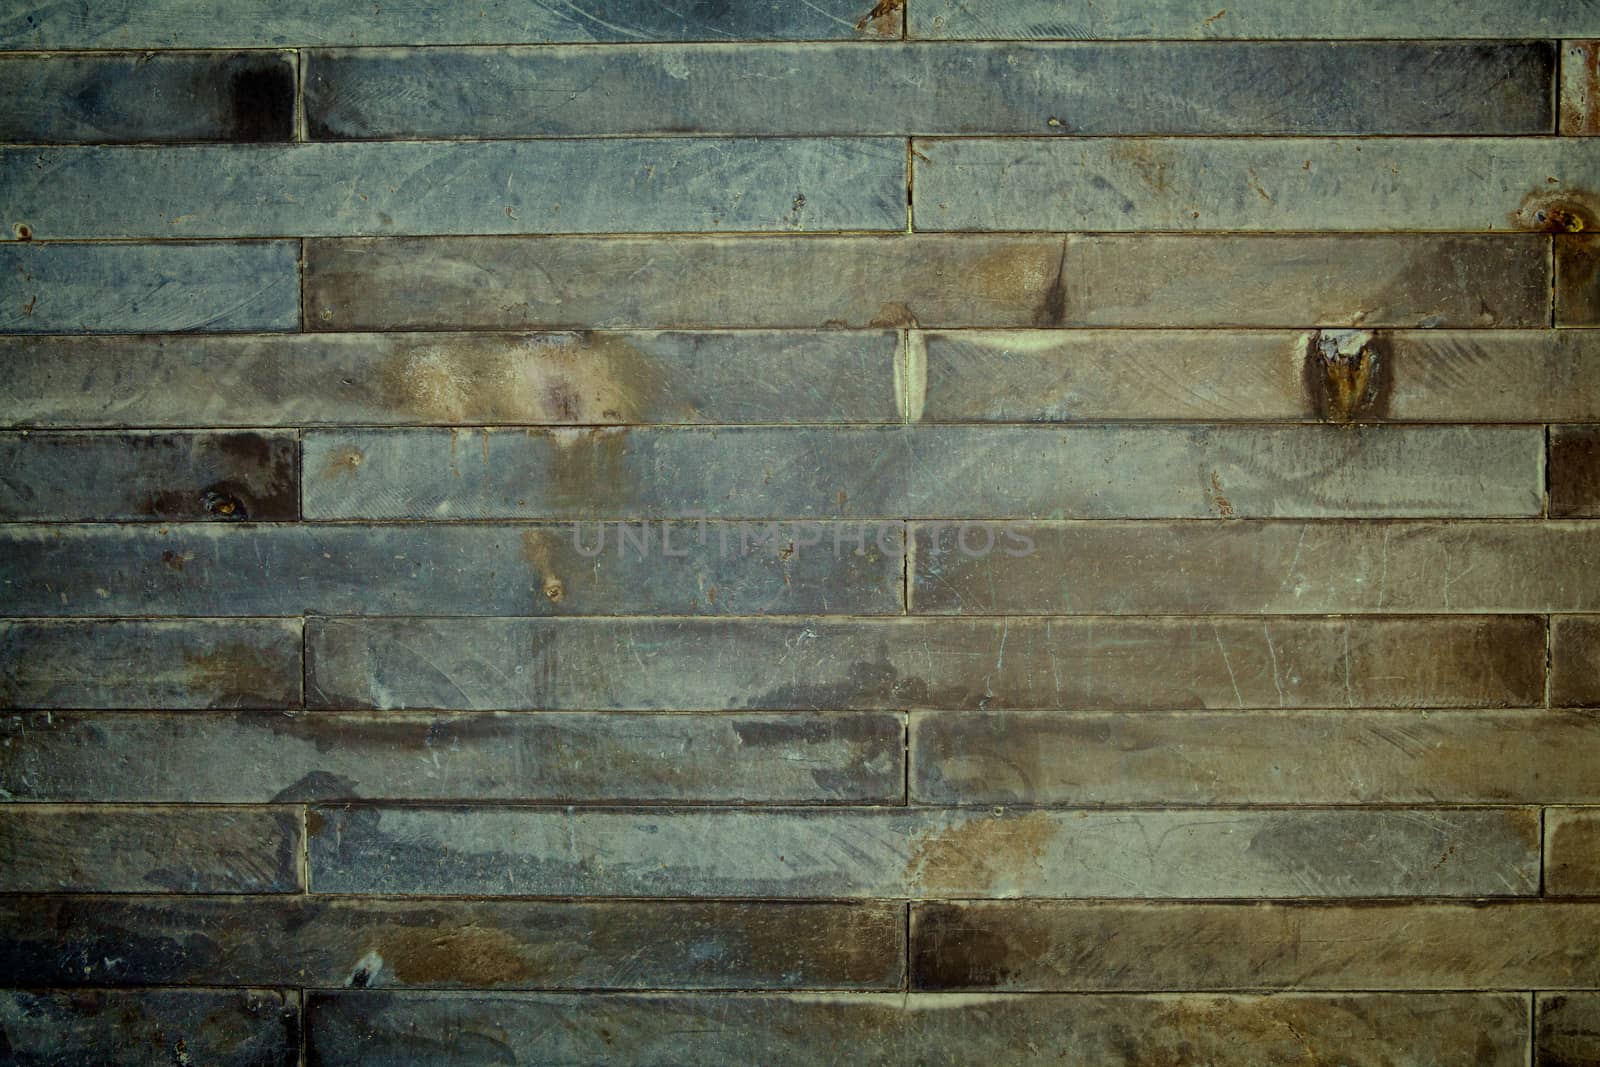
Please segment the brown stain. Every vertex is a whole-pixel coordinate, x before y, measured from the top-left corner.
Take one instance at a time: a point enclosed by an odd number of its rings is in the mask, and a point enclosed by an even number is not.
[[[1548,474],[1549,484],[1549,509],[1551,518],[1600,518],[1600,426],[1557,426],[1551,428]]]
[[[13,230],[16,240],[24,242],[32,240],[33,234],[30,226],[22,222],[14,223]]]
[[[1235,517],[1235,510],[1231,502],[1225,494],[1221,482],[1219,472],[1212,470],[1209,477],[1209,490],[1213,508],[1218,512],[1219,518],[1230,519]]]
[[[1524,197],[1518,209],[1509,215],[1510,224],[1516,229],[1550,233],[1593,233],[1600,229],[1600,198],[1592,191],[1575,186],[1557,189],[1535,189]]]
[[[1172,164],[1171,149],[1143,139],[1123,139],[1117,141],[1110,150],[1110,159],[1128,165],[1142,184],[1154,193],[1165,195],[1171,188],[1169,174]]]
[[[1589,136],[1600,135],[1600,41],[1565,41],[1561,62],[1561,78],[1559,132],[1565,136]]]
[[[521,538],[521,556],[541,581],[539,589],[546,598],[555,604],[561,602],[565,595],[564,583],[556,574],[552,559],[551,535],[542,530],[530,529],[523,532]]]
[[[470,924],[421,928],[390,928],[380,935],[377,953],[384,961],[384,970],[392,970],[397,984],[410,986],[455,985],[480,988],[500,986],[529,981],[539,977],[539,968],[522,954],[526,946],[505,930]]]
[[[1389,339],[1384,335],[1369,331],[1337,330],[1316,330],[1302,339],[1302,376],[1310,413],[1318,419],[1343,424],[1381,419],[1387,414],[1392,391],[1392,376]]]
[[[868,326],[874,328],[917,328],[920,324],[914,311],[904,302],[889,302],[882,305],[876,314],[868,321]]]
[[[931,827],[912,836],[905,872],[907,878],[927,894],[954,893],[983,895],[1003,891],[1005,884],[1016,877],[1018,869],[1037,865],[1055,834],[1055,827],[1047,812],[1033,811],[1018,816],[953,813],[948,824]]]
[[[166,550],[161,553],[161,560],[167,568],[175,572],[183,572],[187,563],[194,558],[190,555]]]
[[[1033,314],[1033,325],[1037,327],[1049,327],[1063,325],[1067,318],[1067,297],[1065,279],[1065,273],[1067,257],[1067,241],[1063,239],[1055,273]]]
[[[1018,964],[1030,962],[1030,949],[1039,947],[1036,942],[1017,941],[986,923],[988,913],[959,904],[929,903],[918,906],[913,921],[910,974],[910,987],[920,991],[1005,988],[1012,981]]]
[[[211,705],[224,707],[259,702],[264,698],[279,699],[284,688],[284,665],[281,659],[256,646],[236,641],[221,641],[208,651],[184,653],[183,660],[184,684],[202,694],[212,694]]]
[[[322,479],[327,480],[356,474],[364,461],[364,454],[361,449],[353,446],[347,446],[335,450],[329,455],[321,473]]]
[[[906,0],[878,0],[880,1],[855,24],[855,28],[858,33],[865,33],[870,29],[873,35],[883,37],[900,37],[902,26],[902,13]]]
[[[306,814],[306,831],[309,837],[316,837],[323,832],[327,824],[327,818],[322,812],[316,809],[309,809]]]
[[[544,489],[563,504],[582,507],[604,508],[613,501],[626,498],[632,487],[626,466],[630,437],[628,430],[617,428],[528,431],[530,435],[543,438],[548,445],[542,470]]]

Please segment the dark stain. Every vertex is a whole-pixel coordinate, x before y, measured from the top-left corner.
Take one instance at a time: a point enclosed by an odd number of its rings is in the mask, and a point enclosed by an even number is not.
[[[1556,426],[1551,428],[1548,474],[1550,516],[1558,518],[1600,518],[1600,426]]]
[[[1317,418],[1336,423],[1347,423],[1378,420],[1386,416],[1392,390],[1391,363],[1388,338],[1377,333],[1350,330],[1316,330],[1309,336],[1303,361],[1303,378],[1310,411]]]
[[[854,744],[879,744],[892,739],[898,744],[900,731],[897,723],[879,715],[840,715],[827,717],[813,716],[798,716],[781,719],[751,719],[734,721],[733,729],[741,744],[756,747],[784,747],[794,745],[824,745],[839,742]],[[887,727],[893,724],[892,734]]]
[[[984,927],[982,913],[958,904],[923,904],[917,911],[912,930],[910,986],[917,991],[936,991],[1004,988],[1012,979],[1020,948],[1001,932]]]
[[[869,320],[868,326],[872,328],[917,328],[919,324],[916,314],[908,305],[902,302],[890,302],[882,304],[875,316]]]
[[[187,686],[202,694],[209,694],[208,707],[262,707],[282,702],[286,691],[292,688],[288,675],[291,670],[298,677],[298,663],[290,664],[283,655],[239,641],[220,641],[210,651],[185,653],[183,657]]]
[[[224,69],[226,111],[224,125],[229,140],[248,143],[285,142],[294,140],[296,81],[293,65],[284,56],[242,53],[230,58]]]
[[[1033,326],[1038,327],[1060,326],[1065,322],[1067,314],[1067,296],[1064,276],[1067,256],[1067,243],[1063,241],[1055,275],[1033,315]]]
[[[24,223],[19,222],[14,224],[13,229],[14,234],[17,240],[25,242],[32,240],[33,234],[30,226]]]
[[[283,803],[353,799],[361,797],[358,786],[354,780],[326,771],[312,771],[273,796],[270,803]],[[308,833],[315,834],[320,830],[324,820],[320,813],[310,812],[307,816]]]
[[[878,0],[880,1],[855,24],[856,31],[863,33],[869,30],[876,36],[891,37],[900,37],[902,26],[902,18],[901,13],[905,5],[905,0]]]
[[[1560,326],[1600,326],[1600,232],[1580,235],[1560,235],[1555,238],[1556,266],[1556,324]]]
[[[150,463],[151,475],[174,481],[202,482],[200,489],[160,488],[151,490],[131,508],[138,514],[157,519],[290,520],[299,517],[298,444],[292,435],[245,432],[190,435],[132,435],[119,439],[130,451],[155,453]]]
[[[183,572],[187,563],[192,557],[185,554],[176,553],[170,550],[162,551],[161,559],[164,565],[175,572]]]
[[[220,483],[203,491],[201,500],[205,511],[209,514],[227,521],[241,521],[251,517],[248,508],[236,491],[237,487],[227,483]]]
[[[1518,209],[1509,216],[1511,224],[1518,229],[1552,233],[1593,233],[1600,229],[1600,198],[1587,189],[1570,187],[1559,189],[1538,189],[1531,192],[1524,198]]]

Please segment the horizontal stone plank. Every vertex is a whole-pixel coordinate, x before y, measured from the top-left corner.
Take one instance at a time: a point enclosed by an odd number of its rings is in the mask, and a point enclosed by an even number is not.
[[[310,430],[304,434],[304,514],[313,519],[513,519],[618,520],[706,516],[722,519],[813,519],[902,516],[936,518],[1141,518],[1537,516],[1544,510],[1543,433],[1535,427],[1207,427],[1043,427],[669,428],[554,430]]]
[[[107,521],[162,521],[201,519],[224,522],[294,520],[300,511],[299,441],[293,432],[179,433],[112,432],[98,433],[0,433],[0,468],[7,470],[0,482],[0,520]]]
[[[630,1062],[694,1065],[777,1062],[804,1067],[839,1064],[842,1049],[855,1064],[1016,1065],[1052,1060],[1092,1067],[1165,1063],[1273,1064],[1322,1059],[1353,1067],[1526,1067],[1527,1000],[1519,994],[1417,994],[1234,996],[988,996],[945,994],[760,995],[692,996],[653,994],[480,996],[353,992],[311,993],[307,1005],[307,1067],[387,1065],[400,1058],[417,1067],[444,1067],[487,1047],[528,1063],[607,1063],[624,1049]]]
[[[155,809],[39,807],[8,804],[0,808],[0,847],[8,857],[7,869],[0,871],[0,892],[294,893],[304,890],[300,875],[301,817],[299,809]]]
[[[0,708],[269,708],[299,705],[301,698],[301,620],[228,620],[0,621]]]
[[[921,990],[1100,991],[1278,989],[1321,990],[1372,989],[1443,990],[1559,989],[1592,986],[1600,979],[1600,956],[1574,948],[1600,937],[1600,904],[1504,900],[1496,903],[1375,902],[1366,904],[1041,902],[935,903],[912,905],[912,988]]]
[[[1563,707],[1600,706],[1600,616],[1558,616],[1551,618],[1549,699],[1552,706]]]
[[[300,313],[298,241],[232,243],[171,241],[158,243],[0,244],[0,333],[113,333],[147,331],[280,331],[297,329]],[[31,237],[31,224],[24,218],[14,218],[10,228],[15,237]]]
[[[903,722],[898,712],[730,714],[312,712],[288,717],[278,712],[184,713],[116,711],[103,713],[33,712],[0,717],[0,796],[14,800],[137,803],[246,803],[350,800],[502,800],[558,802],[899,803],[904,787]]]
[[[1558,235],[1555,239],[1555,325],[1560,326],[1600,327],[1600,234],[1569,234]]]
[[[1559,131],[1562,136],[1600,136],[1600,41],[1564,41],[1560,48]]]
[[[0,17],[0,49],[126,48],[135,49],[342,45],[349,46],[658,41],[738,41],[896,38],[902,33],[901,5],[845,0],[817,0],[797,5],[774,0],[678,7],[642,0],[603,3],[589,0],[558,5],[518,2],[463,7],[411,0],[374,9],[362,6],[332,9],[316,0],[231,0],[224,18],[184,0],[140,0],[79,10],[64,9],[52,0],[16,0]]]
[[[1600,896],[1600,808],[1548,808],[1544,814],[1544,894],[1552,896]]]
[[[1537,811],[1530,809],[1437,811],[1321,811],[935,812],[898,809],[573,811],[345,807],[313,809],[308,849],[311,889],[324,894],[793,898],[974,897],[1203,898],[1385,896],[1518,896],[1538,893],[1540,847]]]
[[[307,127],[313,139],[575,136],[693,133],[731,135],[1091,134],[1384,133],[1534,134],[1551,132],[1550,87],[1557,63],[1550,43],[1213,44],[1124,46],[1075,43],[1043,45],[785,45],[736,49],[713,45],[625,45],[612,48],[378,49],[309,53],[305,85]]]
[[[752,531],[711,523],[573,524],[537,526],[403,526],[178,524],[157,527],[0,525],[0,590],[13,614],[33,616],[134,615],[217,616],[375,615],[796,614],[900,614],[903,586],[903,527],[896,523],[817,524],[797,530],[815,544],[755,539]]]
[[[1600,426],[1557,426],[1550,426],[1548,469],[1548,509],[1551,517],[1591,518],[1600,517]],[[1570,332],[1559,336],[1574,336]]]
[[[33,236],[50,239],[573,233],[713,231],[904,230],[907,156],[903,140],[661,138],[457,143],[447,142],[337,145],[0,148],[0,188],[5,188],[5,215],[26,221]]]
[[[916,234],[899,236],[719,237],[684,238],[486,237],[313,240],[306,243],[307,325],[316,330],[505,328],[832,327],[1226,326],[1307,328],[1313,326],[1543,327],[1549,323],[1549,239],[1535,235],[1111,235],[1025,236]]]
[[[1089,330],[912,332],[906,358],[911,393],[910,418],[926,422],[1065,422],[1130,419],[1149,420],[1391,422],[1499,422],[1600,421],[1600,331],[1323,330],[1302,332]]]
[[[819,423],[900,421],[900,391],[895,384],[896,336],[890,333],[740,331],[691,333],[433,334],[373,334],[236,336],[0,337],[0,425],[43,427],[405,425],[575,425],[679,423]]]
[[[928,614],[1059,614],[1534,613],[1600,610],[1600,527],[1585,522],[1528,522],[1243,522],[1237,523],[1143,522],[1008,523],[998,536],[975,524],[914,525],[910,608]]]
[[[76,54],[0,56],[0,143],[243,142],[286,142],[294,140],[298,73],[294,53],[257,51],[236,53]]]
[[[308,619],[308,704],[317,707],[630,710],[905,708],[1148,708],[1353,707],[1529,707],[1544,701],[1545,623],[1536,616],[1455,616],[1441,618],[1214,620],[1137,619],[901,620]]]
[[[1590,772],[1600,751],[1600,713],[1585,711],[1454,711],[1444,715],[1418,711],[1318,710],[1314,711],[1102,712],[914,712],[910,724],[910,786],[912,803],[977,805],[1460,804],[1600,803],[1600,788]]]
[[[1165,39],[1254,38],[1356,39],[1369,38],[1540,38],[1600,36],[1600,10],[1588,0],[1535,0],[1512,8],[1491,0],[1469,0],[1444,8],[1422,3],[1393,4],[1378,8],[1351,0],[1319,4],[1248,0],[1219,10],[1213,3],[1188,0],[1108,0],[1092,3],[1057,0],[921,0],[910,5],[908,28],[910,37],[950,39],[983,38]]]
[[[1579,991],[1535,995],[1533,1067],[1583,1067],[1600,1061],[1600,993]]]
[[[917,140],[914,145],[913,216],[917,230],[1270,231],[1578,231],[1600,225],[1600,195],[1585,186],[1600,169],[1600,142],[1566,138],[1418,138],[1252,139],[1093,138]]]
[[[255,898],[59,896],[0,896],[0,975],[7,984],[38,986],[278,984],[306,987],[393,987],[495,989],[902,989],[906,943],[904,905],[878,903],[769,902],[625,902],[361,901],[300,896]]]
[[[57,1067],[68,1064],[94,1064],[98,1067],[144,1067],[155,1062],[208,1064],[220,1067],[296,1067],[301,1041],[301,1018],[298,997],[271,990],[96,990],[52,992],[9,990],[0,993],[0,1043],[13,1067]]]

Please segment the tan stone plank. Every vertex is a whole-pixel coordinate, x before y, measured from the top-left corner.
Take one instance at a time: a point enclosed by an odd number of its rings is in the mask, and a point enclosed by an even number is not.
[[[1558,235],[1555,240],[1555,325],[1563,327],[1600,327],[1600,233]]]
[[[1600,808],[1547,808],[1544,814],[1544,893],[1549,896],[1600,896]]]
[[[1600,616],[1556,616],[1551,619],[1549,696],[1551,705],[1557,707],[1575,707],[1600,705]]]

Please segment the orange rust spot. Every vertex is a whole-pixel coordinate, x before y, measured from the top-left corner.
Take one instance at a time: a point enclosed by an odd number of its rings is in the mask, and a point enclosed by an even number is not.
[[[364,454],[360,449],[352,446],[340,449],[330,455],[322,475],[325,479],[339,476],[352,475],[356,473],[364,460]]]
[[[1038,864],[1055,833],[1050,817],[1042,812],[1031,812],[1016,817],[992,816],[978,813],[954,815],[950,824],[924,830],[912,838],[906,868],[906,877],[928,892],[1004,892],[1007,882],[1016,877],[1018,870]]]
[[[1226,519],[1235,517],[1235,509],[1224,493],[1218,472],[1213,470],[1210,476],[1210,489],[1213,506],[1217,511],[1220,517]]]
[[[1509,216],[1512,225],[1520,229],[1554,233],[1570,233],[1593,232],[1600,228],[1600,197],[1589,191],[1578,187],[1556,190],[1535,190],[1526,196],[1518,209]]]
[[[875,35],[884,36],[900,36],[902,19],[901,13],[905,5],[905,0],[881,0],[855,24],[856,32],[865,32],[870,28]]]

